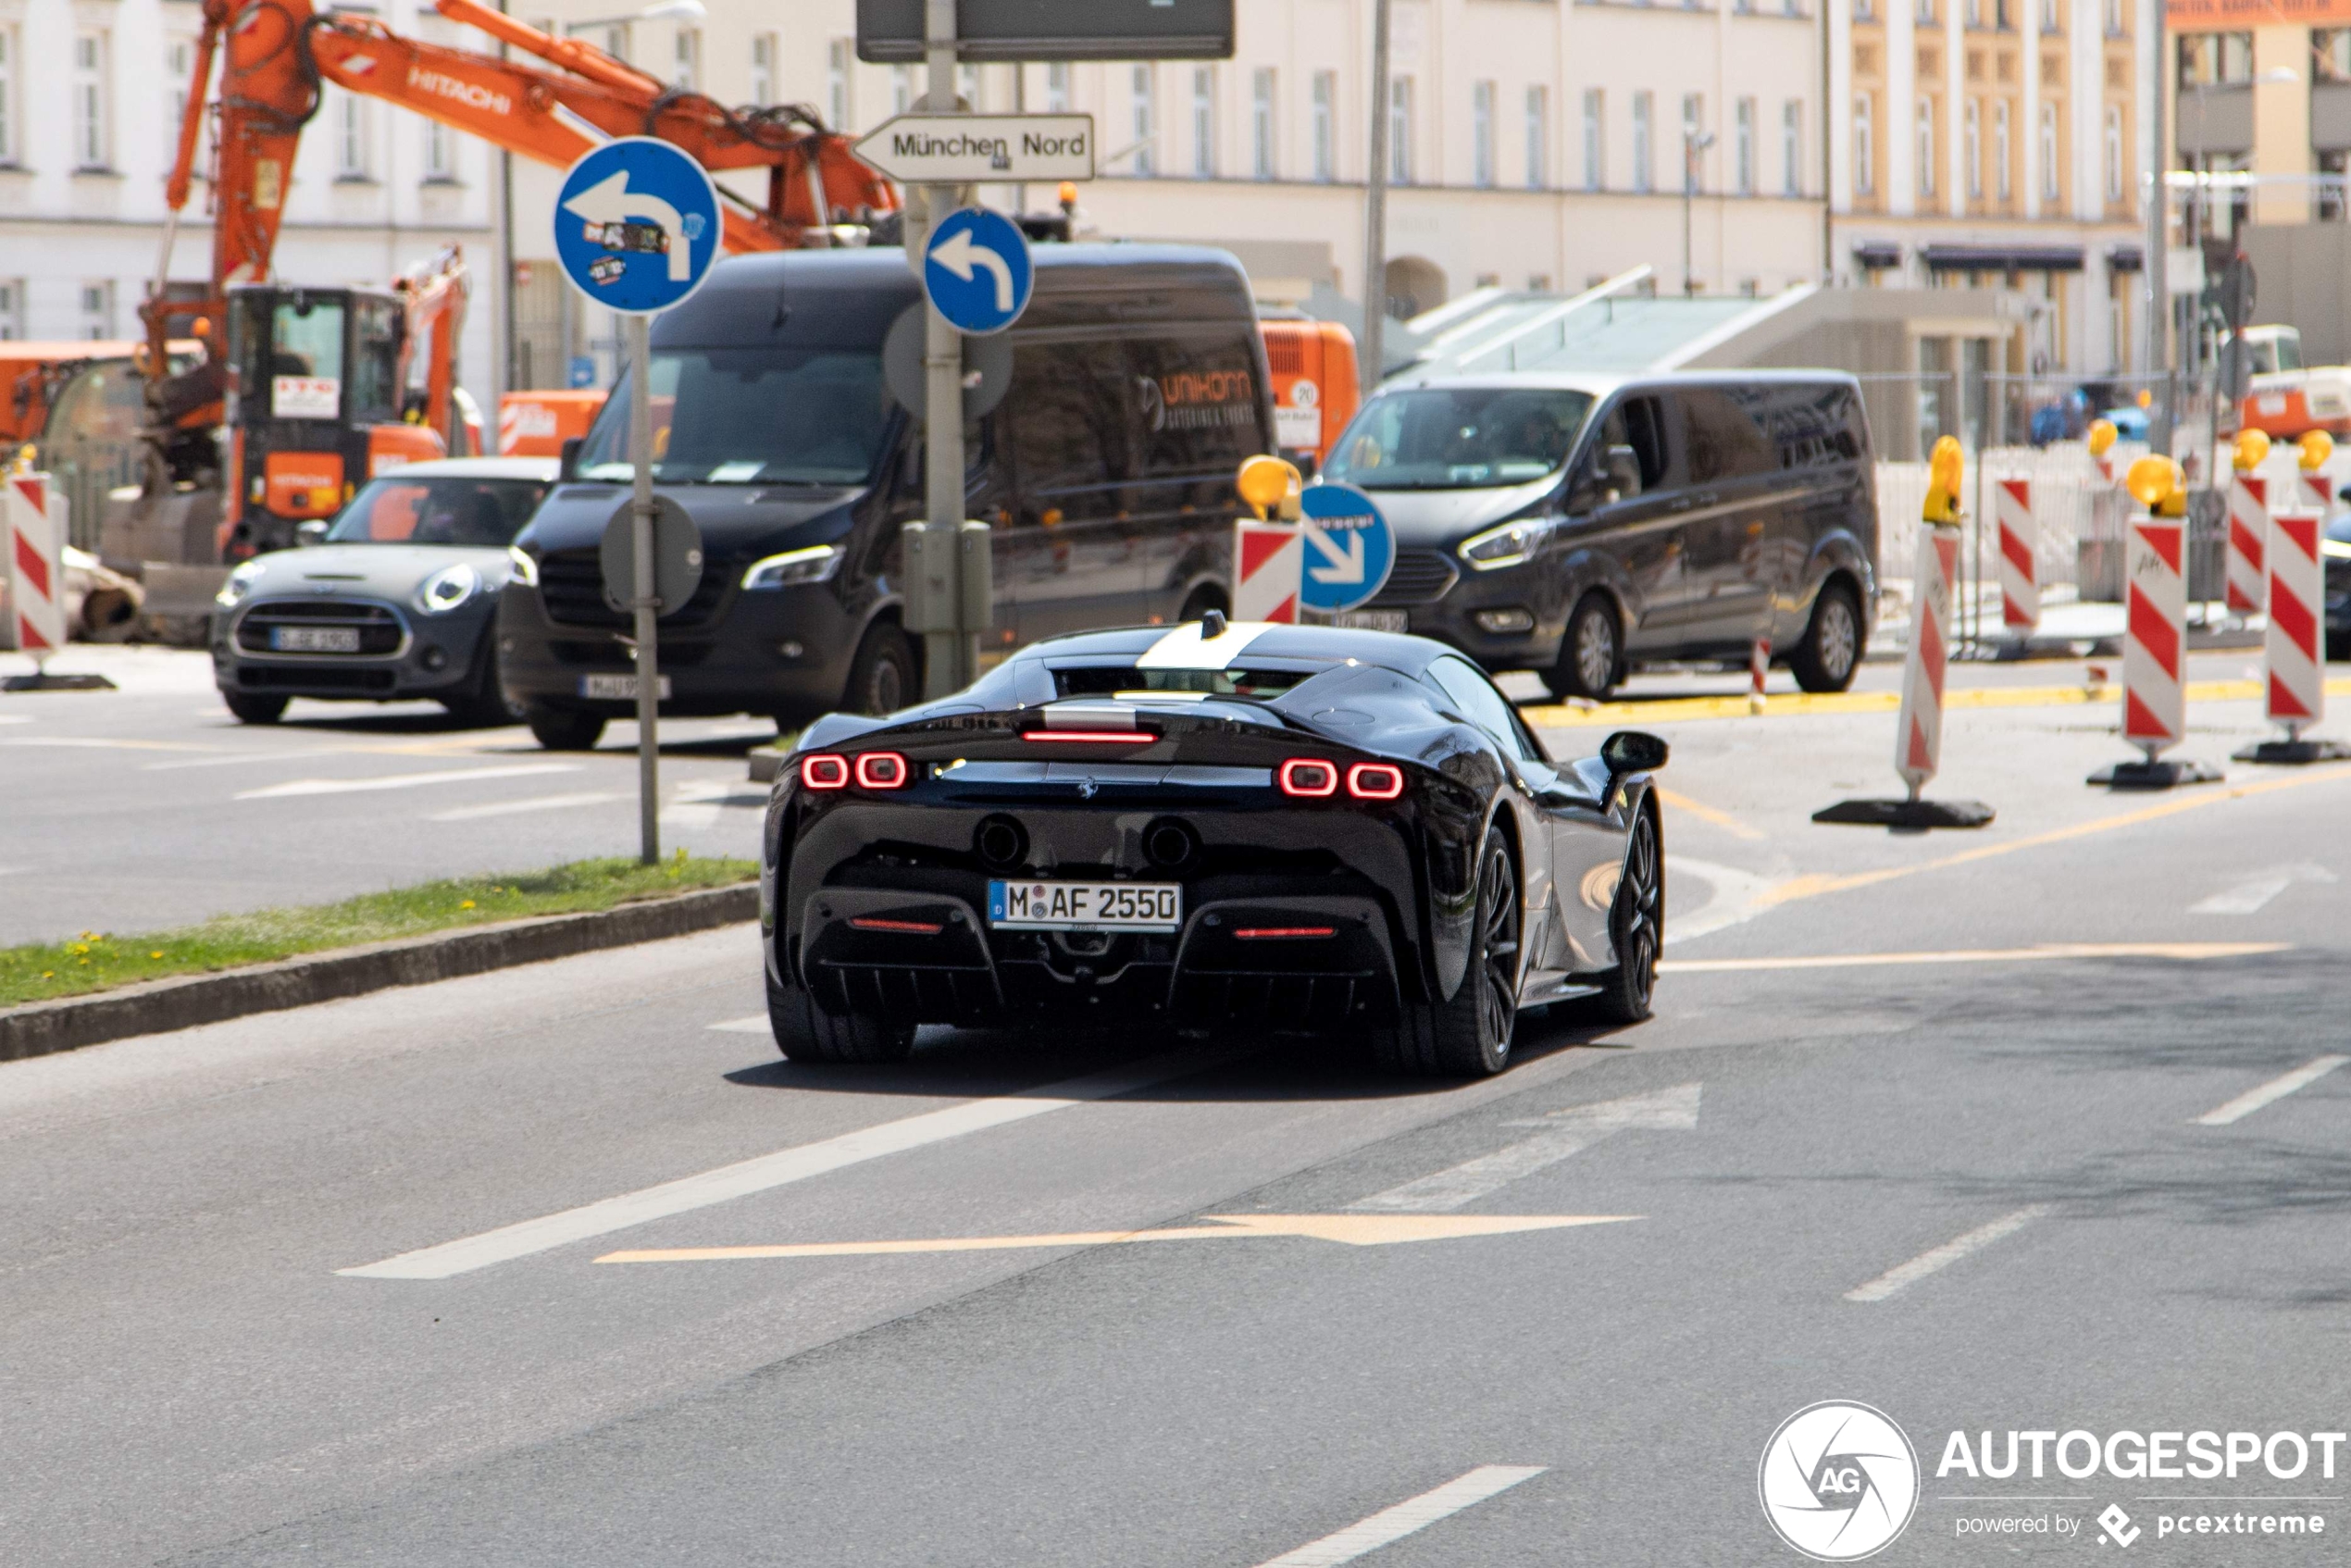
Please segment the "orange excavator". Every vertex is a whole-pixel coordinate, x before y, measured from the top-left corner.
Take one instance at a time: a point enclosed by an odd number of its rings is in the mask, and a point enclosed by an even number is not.
[[[204,285],[159,281],[143,305],[149,414],[145,504],[200,495],[220,460],[210,430],[226,422],[230,448],[218,489],[221,554],[230,560],[291,542],[300,521],[330,514],[378,468],[478,446],[454,384],[454,349],[466,293],[463,264],[453,249],[385,291],[307,288],[273,280],[272,260],[296,148],[327,83],[396,104],[520,156],[560,168],[613,137],[653,134],[683,148],[715,173],[763,168],[769,173],[764,203],[721,187],[726,249],[746,251],[833,245],[900,207],[897,192],[804,106],[728,107],[703,94],[678,89],[586,44],[541,32],[474,0],[435,0],[439,12],[545,62],[537,66],[401,36],[368,16],[315,10],[310,0],[204,0],[204,21],[168,200],[174,223],[188,199],[205,114],[215,116],[210,193],[215,229],[210,279]],[[192,337],[207,345],[205,363],[175,374],[168,345]],[[428,355],[421,398],[407,392],[411,356],[421,340]],[[204,92],[218,56],[221,77],[214,102]]]

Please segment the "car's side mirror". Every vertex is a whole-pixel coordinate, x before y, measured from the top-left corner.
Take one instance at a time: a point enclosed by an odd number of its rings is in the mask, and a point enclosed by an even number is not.
[[[584,437],[566,437],[561,444],[559,461],[559,479],[566,483],[577,479],[578,460],[578,454],[584,443]]]
[[[324,542],[330,525],[325,519],[310,519],[298,523],[296,530],[296,541],[298,546],[312,546]]]
[[[1668,761],[1669,748],[1665,740],[1647,732],[1624,730],[1611,734],[1601,746],[1599,755],[1609,772],[1611,781],[1633,773],[1650,772],[1662,768]]]
[[[1606,481],[1621,496],[1638,494],[1641,489],[1641,469],[1636,453],[1631,445],[1619,443],[1607,447],[1604,466]]]

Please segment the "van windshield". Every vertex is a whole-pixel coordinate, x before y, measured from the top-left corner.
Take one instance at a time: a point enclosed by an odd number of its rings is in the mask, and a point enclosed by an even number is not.
[[[758,348],[655,350],[650,384],[653,470],[663,483],[848,485],[865,481],[879,455],[890,405],[878,352],[817,348],[798,350]],[[625,481],[632,478],[633,455],[629,442],[630,372],[624,371],[586,440],[576,470],[581,479]]]
[[[1419,388],[1381,393],[1361,411],[1340,438],[1323,477],[1369,490],[1493,488],[1535,482],[1560,469],[1595,402],[1589,393],[1561,388]]]

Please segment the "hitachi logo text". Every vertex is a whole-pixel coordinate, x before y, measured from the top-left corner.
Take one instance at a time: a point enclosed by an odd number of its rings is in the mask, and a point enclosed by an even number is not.
[[[407,75],[407,85],[419,91],[462,103],[471,107],[504,116],[511,112],[511,100],[508,96],[475,83],[450,77],[442,73],[412,67]]]

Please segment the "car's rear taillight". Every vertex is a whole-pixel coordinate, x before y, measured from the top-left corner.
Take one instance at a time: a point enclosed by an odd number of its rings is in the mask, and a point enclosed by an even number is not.
[[[1340,777],[1338,768],[1331,762],[1313,758],[1293,758],[1286,761],[1279,769],[1278,781],[1281,791],[1289,796],[1306,798],[1321,798],[1335,795],[1339,786]]]
[[[855,779],[860,788],[879,790],[895,790],[902,787],[909,781],[909,768],[903,754],[889,751],[860,753],[855,759],[854,771]]]
[[[840,755],[831,753],[812,753],[802,757],[800,771],[802,786],[810,790],[827,791],[845,789],[850,782],[851,769],[848,761]]]
[[[1404,777],[1399,767],[1388,764],[1365,763],[1353,765],[1348,771],[1346,781],[1349,794],[1356,799],[1384,801],[1399,798],[1404,790]]]

